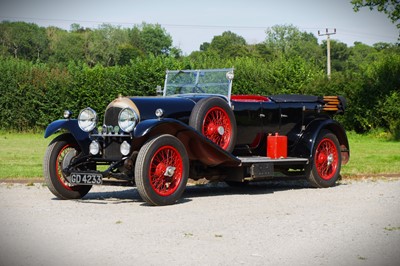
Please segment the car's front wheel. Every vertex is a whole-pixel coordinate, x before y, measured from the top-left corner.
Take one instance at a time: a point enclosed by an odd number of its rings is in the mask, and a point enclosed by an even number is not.
[[[70,134],[66,133],[55,138],[48,146],[44,159],[43,167],[45,182],[51,192],[60,199],[79,199],[86,195],[90,190],[92,186],[73,185],[68,182],[61,169],[65,169],[80,152],[79,146]]]
[[[152,205],[167,205],[174,204],[181,196],[187,184],[189,171],[189,159],[185,147],[179,139],[171,135],[162,135],[149,140],[143,145],[138,154],[135,166],[135,182],[139,193],[143,200]]]
[[[341,163],[341,158],[340,147],[339,142],[337,138],[331,131],[323,130],[319,135],[314,147],[313,152],[313,160],[308,169],[308,179],[311,185],[318,188],[329,187],[334,186],[340,175]]]

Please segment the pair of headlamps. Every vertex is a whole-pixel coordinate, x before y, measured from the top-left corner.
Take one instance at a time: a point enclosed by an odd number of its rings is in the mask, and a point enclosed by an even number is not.
[[[120,112],[118,116],[118,125],[121,130],[127,133],[132,132],[136,125],[139,119],[138,115],[133,109],[129,108],[123,108]],[[78,124],[81,129],[86,132],[90,132],[96,128],[97,122],[97,118],[98,120],[97,114],[93,109],[88,107],[88,108],[83,109],[80,113],[78,117]]]
[[[89,150],[90,154],[94,155],[98,155],[99,154],[101,150],[101,146],[99,142],[97,140],[93,140],[90,144],[89,146]],[[122,142],[120,146],[120,152],[123,156],[127,156],[130,152],[131,148],[131,145],[126,140]]]

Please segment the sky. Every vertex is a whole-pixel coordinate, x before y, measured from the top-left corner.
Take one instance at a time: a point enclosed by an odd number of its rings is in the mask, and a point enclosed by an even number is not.
[[[370,45],[379,42],[397,43],[399,31],[386,15],[375,10],[371,11],[367,8],[363,8],[358,13],[354,12],[350,0],[207,0],[71,0],[0,0],[0,20],[32,22],[45,27],[52,25],[69,30],[72,23],[77,23],[84,27],[96,28],[103,23],[108,23],[115,26],[132,27],[143,22],[154,24],[158,23],[171,35],[174,41],[173,45],[181,49],[184,54],[189,54],[193,51],[199,50],[200,45],[204,42],[210,42],[214,36],[220,35],[225,31],[231,31],[245,38],[248,44],[253,44],[263,42],[266,36],[265,30],[275,25],[293,25],[304,31],[313,33],[321,43],[327,36],[318,36],[318,30],[332,32],[336,29],[336,34],[329,37],[351,46],[357,41]]]

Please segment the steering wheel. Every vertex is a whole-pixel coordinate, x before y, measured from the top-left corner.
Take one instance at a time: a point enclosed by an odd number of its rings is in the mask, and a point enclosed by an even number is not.
[[[192,86],[192,93],[205,93],[205,91],[200,87],[196,84],[193,88]],[[179,94],[183,94],[188,92],[186,92],[182,91],[187,88],[189,88],[185,86],[191,84],[192,83],[188,83],[186,84],[182,85],[184,86],[179,87],[178,92],[179,90]]]
[[[199,91],[201,93],[205,93],[205,91],[200,87],[196,84],[193,88],[192,91],[192,93],[196,93],[196,91]]]

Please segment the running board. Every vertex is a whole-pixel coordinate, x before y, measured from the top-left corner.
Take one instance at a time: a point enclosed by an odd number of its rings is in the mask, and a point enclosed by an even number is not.
[[[241,162],[239,166],[247,168],[247,175],[254,179],[259,178],[271,177],[274,176],[275,166],[280,166],[284,165],[289,166],[299,166],[299,165],[303,166],[308,164],[309,160],[305,158],[297,158],[293,157],[274,159],[268,157],[254,156],[249,157],[237,157]]]
[[[284,164],[292,164],[296,165],[303,164],[308,164],[309,160],[306,158],[301,158],[291,157],[283,158],[273,159],[269,157],[255,156],[247,156],[245,157],[237,157],[241,162],[240,166],[255,164],[260,163]]]

